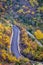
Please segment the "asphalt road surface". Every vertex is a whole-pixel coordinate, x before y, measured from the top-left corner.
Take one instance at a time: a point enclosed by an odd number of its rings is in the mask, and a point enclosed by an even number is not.
[[[15,55],[18,59],[21,55],[18,50],[18,41],[19,43],[18,39],[19,33],[19,28],[17,26],[13,26],[12,30],[13,28],[13,36],[11,44],[11,51],[13,54],[14,55]]]

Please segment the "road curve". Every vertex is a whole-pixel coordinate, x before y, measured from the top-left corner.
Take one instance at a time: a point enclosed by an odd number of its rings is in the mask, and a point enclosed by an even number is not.
[[[20,31],[18,27],[14,25],[12,27],[13,35],[11,43],[11,51],[18,59],[21,55],[19,45],[19,41]],[[42,46],[40,42],[38,41],[37,40],[31,33],[27,31],[27,32],[30,36],[30,37],[34,38],[37,43],[41,46]]]
[[[14,25],[12,28],[13,30],[13,35],[11,45],[11,51],[13,54],[14,55],[18,58],[22,55],[19,53],[18,46],[18,41],[19,43],[18,39],[19,33],[19,28],[18,27]]]
[[[25,57],[21,55],[19,45],[19,38],[18,40],[20,33],[20,31],[18,27],[14,25],[15,26],[12,26],[13,35],[11,45],[11,51],[13,54],[14,55],[18,58],[22,56],[23,57]],[[29,34],[31,33],[27,32],[28,34],[34,38],[32,35]],[[31,60],[32,63],[34,63],[36,62]],[[41,63],[42,63],[42,62],[41,61]]]

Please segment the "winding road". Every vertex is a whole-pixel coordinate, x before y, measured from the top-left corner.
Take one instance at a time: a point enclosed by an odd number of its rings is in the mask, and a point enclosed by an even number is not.
[[[20,34],[20,31],[18,27],[14,25],[15,26],[12,26],[13,35],[11,45],[11,50],[12,54],[16,56],[18,58],[22,57],[21,53],[20,52],[19,44],[20,36],[19,38]],[[34,35],[33,35],[29,32],[27,30],[27,32],[30,36],[31,37],[35,38]],[[37,61],[33,61],[31,60],[32,63],[35,63]],[[35,41],[37,41],[39,45],[41,45],[37,40]],[[43,62],[41,62],[42,63],[43,65]],[[15,42],[15,40],[16,40],[16,41]]]
[[[21,56],[19,45],[20,35],[20,31],[18,27],[14,25],[12,27],[13,34],[11,44],[11,51],[13,54],[14,55],[18,58]],[[29,32],[27,30],[27,34],[28,33],[30,37],[34,38],[37,43],[41,46],[42,46],[40,42],[33,36],[35,35],[33,35]]]
[[[18,58],[22,55],[20,54],[18,49],[19,39],[18,39],[20,35],[19,36],[20,31],[19,33],[19,28],[18,27],[14,25],[12,28],[13,30],[13,35],[11,45],[11,51],[13,54],[14,55]]]
[[[11,43],[11,51],[13,55],[14,55],[18,58],[20,58],[22,56],[20,52],[19,44],[20,36],[19,38],[20,34],[20,31],[18,27],[14,25],[12,27],[13,35]],[[27,31],[27,32],[31,37],[35,38],[31,33]],[[39,45],[41,45],[37,40],[35,41],[37,41]],[[33,63],[36,61],[31,61]]]

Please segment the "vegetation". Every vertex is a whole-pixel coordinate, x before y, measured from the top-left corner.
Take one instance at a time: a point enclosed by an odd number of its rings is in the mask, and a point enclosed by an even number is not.
[[[33,60],[39,61],[43,61],[43,46],[41,47],[38,45],[34,38],[32,38],[27,34],[26,29],[28,31],[33,35],[34,35],[37,40],[43,45],[43,0],[0,0],[0,65],[32,65],[34,64],[31,64],[30,59]],[[20,29],[20,51],[23,56],[22,58],[17,59],[15,56],[14,54],[14,57],[10,51],[9,52],[10,48],[10,44],[12,32],[12,28],[11,23],[13,25],[17,25]],[[40,65],[42,64],[40,64],[36,62],[34,65]]]
[[[30,64],[31,65],[30,61],[28,60],[30,59],[24,58],[17,59],[15,56],[14,57],[10,51],[10,42],[12,31],[12,27],[7,24],[8,25],[0,23],[0,64],[4,65],[3,64],[5,65],[6,62],[7,65],[12,64],[14,65],[15,63],[15,65],[20,64],[18,65],[23,65],[23,63],[26,65],[26,64]]]
[[[40,61],[43,61],[43,49],[42,51],[43,47],[40,47],[35,40],[32,40],[28,35],[25,29],[23,27],[21,30],[21,35],[20,33],[21,39],[20,43],[21,41],[20,49],[21,47],[21,52],[24,56],[34,60],[38,59],[36,60]],[[40,33],[39,32],[39,34],[40,34]]]
[[[39,30],[38,30],[34,33],[37,39],[43,39],[43,33]]]

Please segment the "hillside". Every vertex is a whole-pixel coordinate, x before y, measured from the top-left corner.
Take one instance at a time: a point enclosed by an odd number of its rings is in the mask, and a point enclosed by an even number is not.
[[[41,0],[0,0],[0,65],[43,65],[43,1]]]

